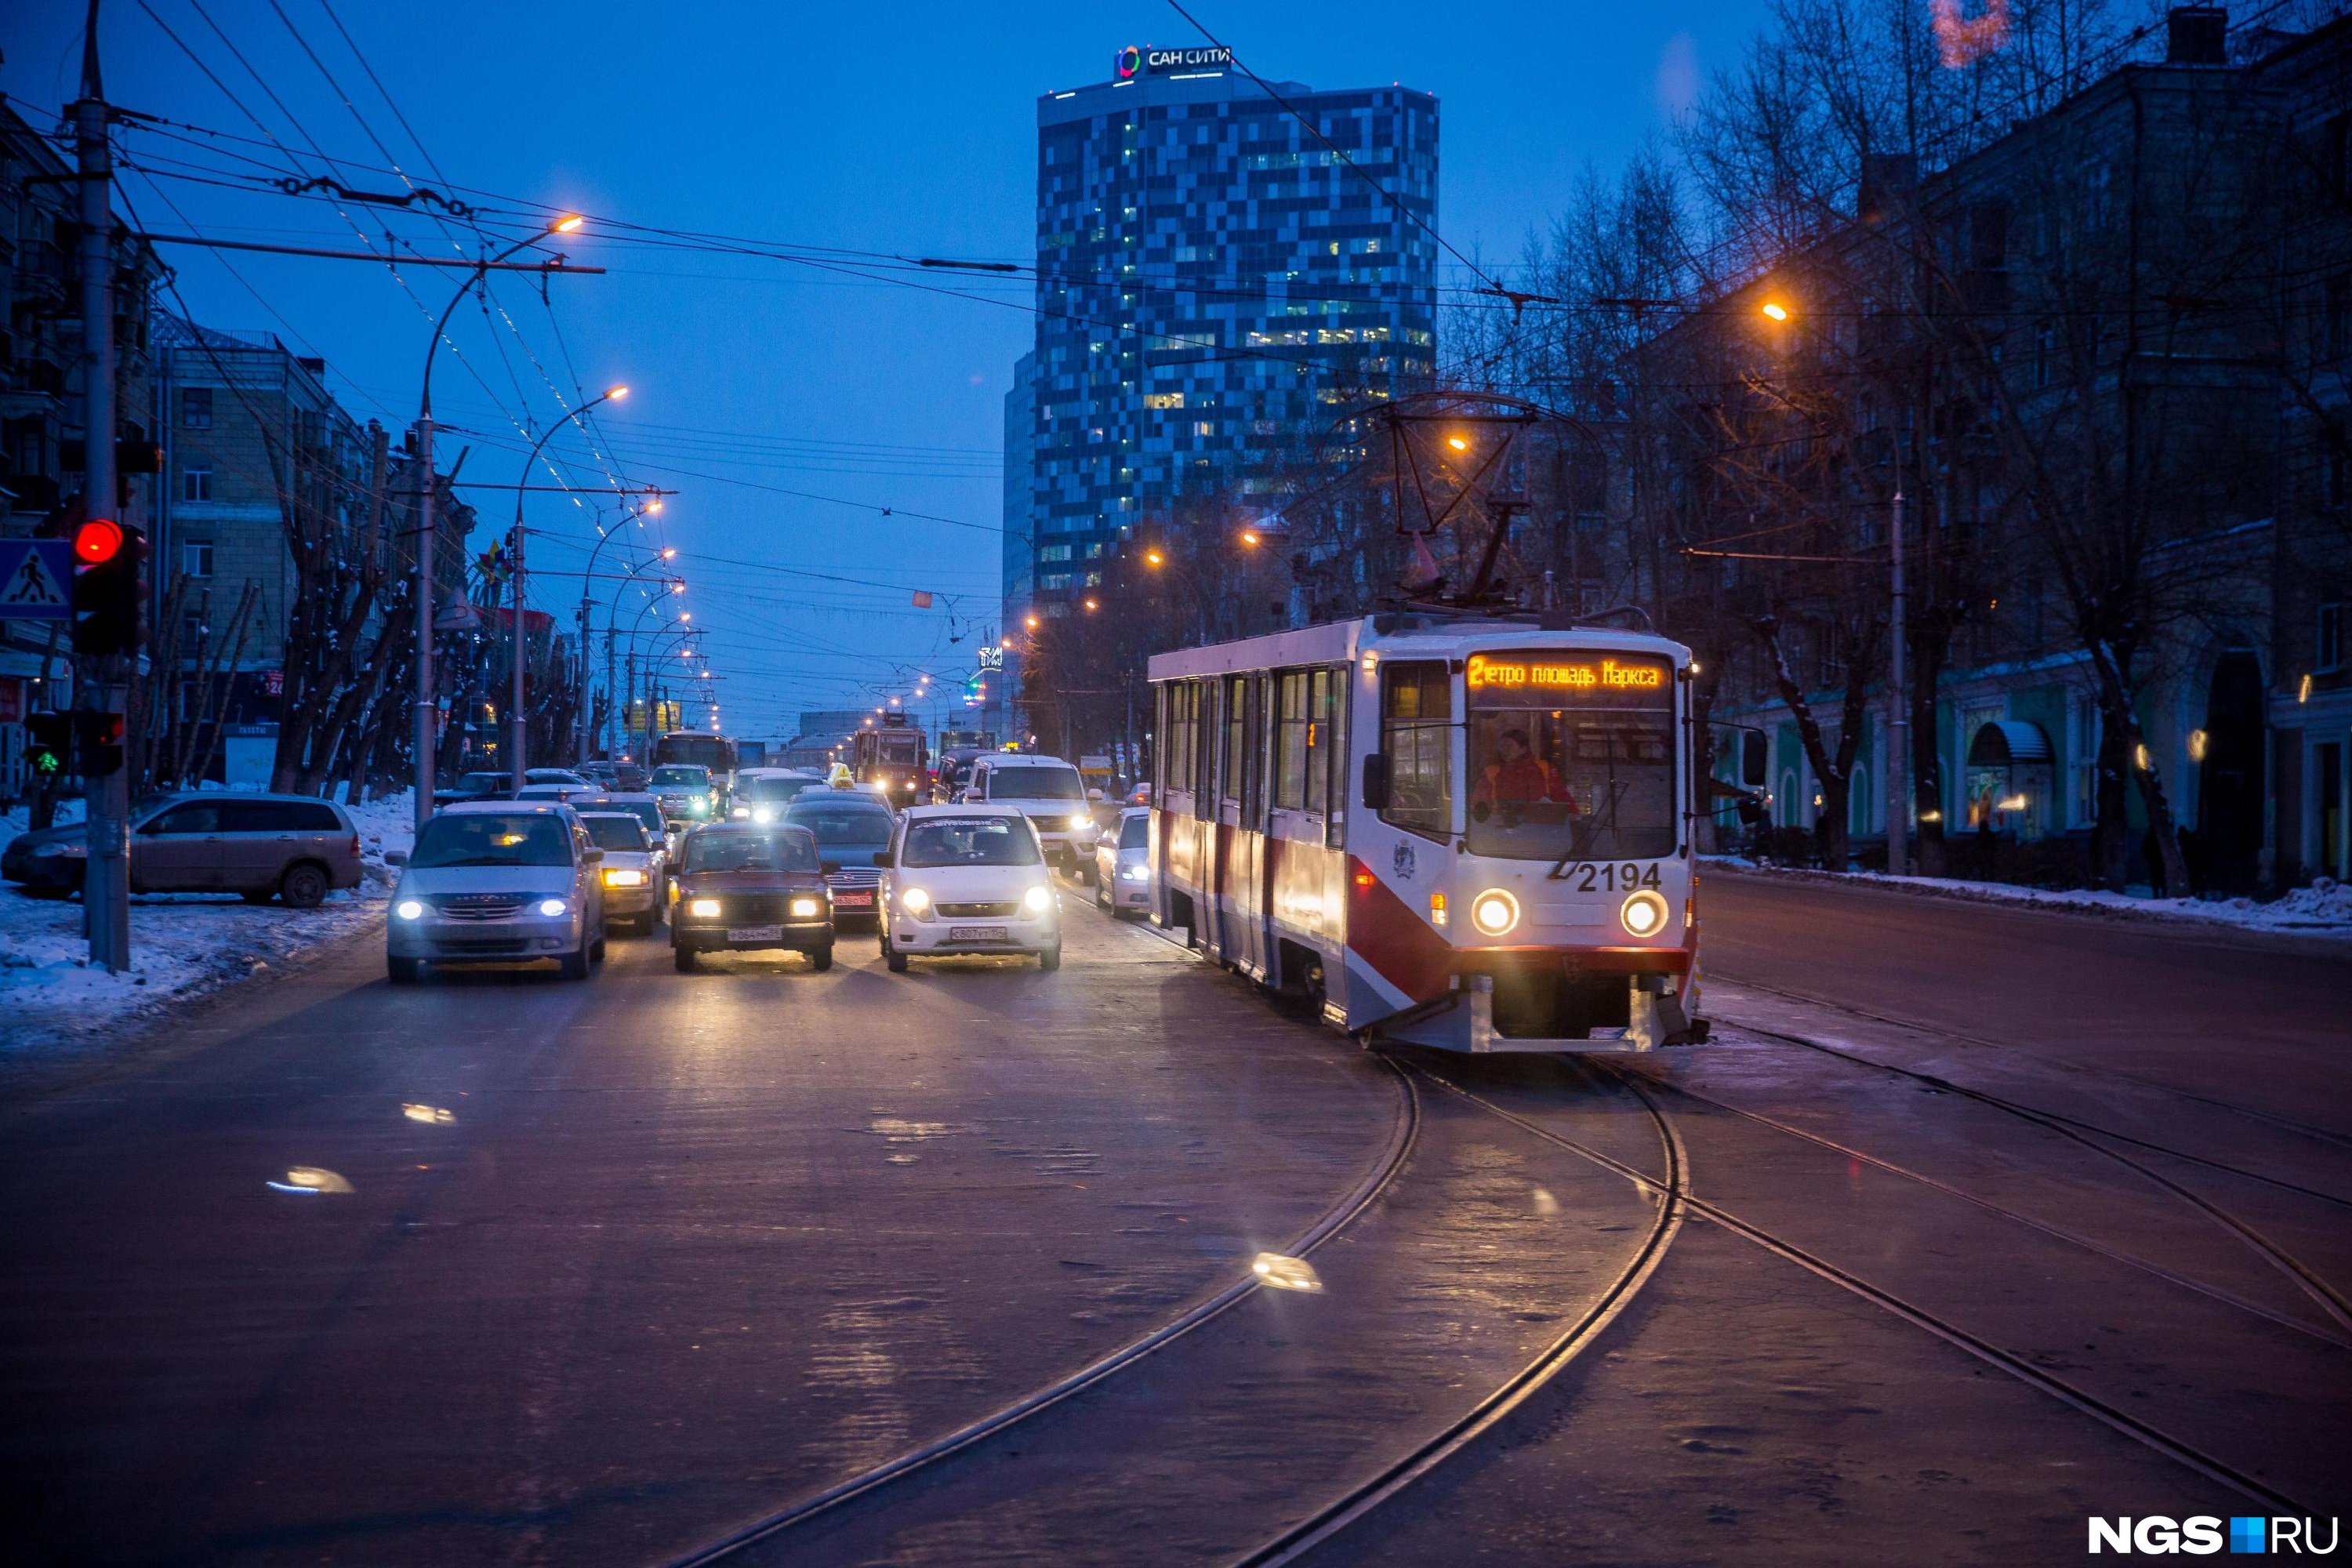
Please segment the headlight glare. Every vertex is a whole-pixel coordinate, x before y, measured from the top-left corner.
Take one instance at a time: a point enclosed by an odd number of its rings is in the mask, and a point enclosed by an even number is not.
[[[1091,818],[1084,816],[1074,816],[1068,819],[1068,827],[1074,831],[1082,831],[1091,826]]]
[[[761,806],[751,811],[751,818],[755,823],[762,825],[773,824],[775,817],[775,813],[772,807]]]
[[[911,913],[921,916],[929,910],[931,900],[927,891],[919,887],[909,887],[900,890],[898,897],[902,906]]]
[[[563,900],[551,898],[541,900],[537,907],[538,912],[543,917],[553,918],[562,916],[568,912],[568,906]]]
[[[643,886],[646,880],[644,871],[633,868],[608,868],[603,873],[605,886],[619,888],[632,888]]]
[[[1034,915],[1045,913],[1052,904],[1052,894],[1046,886],[1041,884],[1031,887],[1024,896],[1024,908],[1029,913]]]
[[[697,918],[716,918],[720,915],[721,908],[719,900],[698,898],[688,901],[688,913]]]
[[[1654,936],[1663,931],[1668,921],[1669,910],[1664,900],[1655,891],[1644,889],[1628,896],[1621,910],[1621,921],[1627,932],[1636,938],[1644,939]]]
[[[1145,866],[1137,863],[1121,868],[1118,874],[1121,880],[1139,882],[1148,880],[1150,875],[1149,868]]]
[[[1478,894],[1472,903],[1471,913],[1473,923],[1481,933],[1496,938],[1507,933],[1517,925],[1520,912],[1517,899],[1505,889],[1488,889]]]
[[[794,898],[790,904],[790,915],[795,919],[814,919],[821,912],[819,901],[813,898]]]
[[[748,817],[751,815],[749,808],[739,805],[731,808],[730,815],[731,818],[740,819]]]
[[[425,907],[421,901],[413,899],[402,900],[396,904],[394,911],[398,918],[406,921],[414,921],[422,918],[425,911]]]

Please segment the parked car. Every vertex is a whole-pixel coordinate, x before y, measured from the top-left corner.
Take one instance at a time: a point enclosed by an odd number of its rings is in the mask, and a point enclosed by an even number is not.
[[[133,892],[235,892],[257,904],[278,897],[292,907],[316,907],[331,889],[356,887],[362,878],[361,837],[347,811],[334,803],[302,795],[209,791],[156,795],[134,803],[130,815],[131,880]],[[81,888],[88,845],[84,824],[75,823],[18,836],[0,855],[0,875],[37,894],[65,896]]]
[[[594,843],[605,854],[600,873],[607,926],[624,924],[632,931],[650,931],[662,917],[667,879],[665,839],[648,832],[642,819],[626,810],[579,809],[580,819]]]
[[[554,959],[566,980],[585,980],[605,953],[604,907],[600,874],[604,858],[575,812],[559,803],[484,802],[457,804],[436,814],[419,830],[413,851],[388,853],[386,862],[402,867],[387,926],[387,973],[394,984],[415,983],[426,963],[500,963]]]
[[[890,972],[906,973],[910,957],[1035,953],[1045,972],[1058,969],[1063,950],[1057,900],[1045,864],[1044,847],[1029,818],[1019,811],[968,805],[922,805],[905,812],[887,857],[883,885],[882,951]]]
[[[1149,911],[1151,903],[1150,869],[1149,860],[1150,810],[1129,807],[1121,811],[1115,831],[1100,835],[1095,846],[1095,899],[1097,906],[1109,909],[1117,919]]]
[[[785,810],[784,823],[812,831],[823,856],[835,864],[827,878],[837,924],[860,924],[878,919],[877,888],[882,877],[877,858],[889,849],[894,819],[887,801],[862,790],[827,789],[805,791]]]
[[[1079,771],[1064,759],[1038,754],[992,753],[977,758],[962,798],[966,803],[1007,805],[1024,813],[1037,830],[1049,861],[1064,871],[1090,879],[1093,873],[1093,850],[1098,830]]]
[[[510,773],[500,771],[469,771],[459,775],[454,785],[435,790],[434,799],[436,805],[452,804],[457,801],[501,797],[509,793],[512,788]]]
[[[688,833],[672,894],[670,921],[675,966],[681,973],[694,971],[702,953],[761,949],[804,952],[820,973],[832,967],[835,931],[824,876],[835,864],[820,858],[816,838],[805,829],[784,826],[725,823],[698,826]]]

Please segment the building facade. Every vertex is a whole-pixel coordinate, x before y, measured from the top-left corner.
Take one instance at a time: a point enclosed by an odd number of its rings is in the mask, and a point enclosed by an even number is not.
[[[1110,79],[1038,100],[1035,338],[1007,401],[1008,421],[1026,414],[1025,440],[1008,427],[1005,625],[1060,616],[1102,581],[1103,563],[1139,532],[1237,524],[1275,472],[1316,460],[1328,431],[1367,402],[1427,384],[1434,370],[1438,105],[1431,95],[1399,86],[1333,91],[1285,81],[1262,89],[1218,50],[1120,49]]]

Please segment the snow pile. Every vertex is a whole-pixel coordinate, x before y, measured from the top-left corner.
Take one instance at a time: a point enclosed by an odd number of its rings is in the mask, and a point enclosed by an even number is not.
[[[2352,887],[2325,877],[2267,903],[2243,897],[2222,900],[2165,899],[2093,889],[2043,889],[2002,883],[1918,877],[1895,878],[1873,870],[1841,873],[1764,865],[1738,856],[1706,856],[1702,860],[1759,874],[1865,883],[1948,898],[2093,910],[2116,915],[2192,920],[2250,930],[2352,937]]]

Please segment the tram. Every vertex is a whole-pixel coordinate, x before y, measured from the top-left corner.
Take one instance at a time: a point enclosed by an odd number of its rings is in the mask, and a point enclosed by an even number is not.
[[[1326,1021],[1366,1037],[1469,1051],[1642,1051],[1702,1040],[1694,842],[1697,814],[1689,649],[1665,638],[1539,615],[1400,611],[1152,657],[1157,768],[1150,838],[1155,921],[1264,985],[1316,1002]]]

